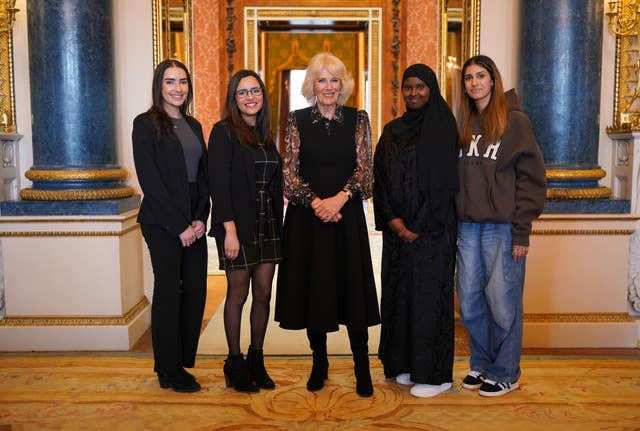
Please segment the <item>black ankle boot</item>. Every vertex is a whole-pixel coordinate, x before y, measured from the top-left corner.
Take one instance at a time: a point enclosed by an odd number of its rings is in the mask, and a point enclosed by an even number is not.
[[[186,372],[184,369],[181,368],[172,374],[166,373],[159,373],[157,374],[160,387],[164,389],[172,388],[174,391],[179,392],[187,393],[200,391],[201,387],[200,384],[196,381],[194,376]]]
[[[268,374],[265,368],[264,364],[263,349],[257,350],[252,347],[254,346],[249,346],[247,357],[247,364],[250,379],[261,389],[275,389],[275,384]]]
[[[166,373],[162,373],[158,372],[157,375],[159,383],[162,389],[166,389],[171,387],[169,376],[170,375]],[[194,376],[182,368],[179,368],[176,374],[182,374],[185,380],[190,380],[195,382],[196,380]]]
[[[237,392],[253,393],[258,392],[259,388],[251,382],[247,365],[241,353],[240,355],[229,355],[225,362],[223,370],[224,371],[226,387],[233,387]]]
[[[372,396],[373,392],[373,387],[370,372],[369,364],[369,360],[368,356],[360,356],[354,359],[354,372],[356,379],[356,391],[359,396],[364,397],[368,397]]]

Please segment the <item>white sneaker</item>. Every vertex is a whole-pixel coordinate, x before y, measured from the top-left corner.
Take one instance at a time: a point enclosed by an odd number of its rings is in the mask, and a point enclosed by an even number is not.
[[[448,390],[452,387],[452,383],[448,382],[440,385],[416,384],[411,388],[410,392],[412,396],[424,398],[429,397],[433,397],[439,395],[439,394]]]
[[[395,379],[398,384],[405,385],[412,385],[415,383],[411,381],[410,376],[411,378],[410,373],[402,373],[398,375],[397,375]]]

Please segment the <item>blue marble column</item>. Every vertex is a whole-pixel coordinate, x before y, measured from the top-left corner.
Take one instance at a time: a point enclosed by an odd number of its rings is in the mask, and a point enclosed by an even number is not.
[[[117,165],[115,144],[113,51],[112,42],[112,0],[30,0],[28,7],[28,23],[33,149],[33,167],[25,174],[33,183],[33,187],[20,191],[21,202],[2,202],[2,215],[12,215],[34,213],[57,214],[102,214],[134,208],[136,199],[122,199],[133,196],[133,190],[122,183],[127,173]]]
[[[523,0],[520,5],[519,87],[523,108],[531,120],[546,162],[549,185],[548,202],[544,212],[607,212],[611,206],[621,205],[607,199],[611,193],[610,189],[599,186],[598,181],[606,174],[598,165],[600,94],[602,51],[603,0]],[[614,211],[621,211],[618,206]]]

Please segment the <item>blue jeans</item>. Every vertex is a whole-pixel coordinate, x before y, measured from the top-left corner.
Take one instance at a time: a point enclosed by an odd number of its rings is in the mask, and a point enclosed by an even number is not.
[[[511,223],[486,223],[458,222],[458,243],[456,284],[463,322],[469,334],[471,351],[470,364],[471,369],[482,373],[491,380],[510,383],[517,381],[520,376],[520,363],[522,339],[523,311],[522,299],[525,269],[525,259],[515,262],[512,256]]]

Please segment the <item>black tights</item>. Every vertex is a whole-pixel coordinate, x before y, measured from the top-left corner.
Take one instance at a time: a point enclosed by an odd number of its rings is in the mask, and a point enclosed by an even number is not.
[[[269,317],[272,282],[275,270],[275,263],[261,263],[247,269],[241,269],[226,272],[227,284],[227,294],[224,309],[224,323],[227,342],[230,355],[237,355],[241,354],[240,343],[240,332],[243,308],[248,296],[250,281],[252,288],[252,302],[250,314],[251,344],[257,351],[262,349]]]

